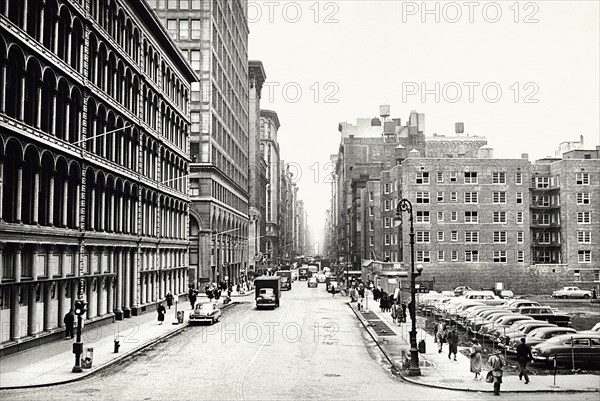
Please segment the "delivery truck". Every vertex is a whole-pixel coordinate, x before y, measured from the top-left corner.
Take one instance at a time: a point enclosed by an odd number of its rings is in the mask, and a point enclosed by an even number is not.
[[[281,290],[291,290],[292,288],[292,280],[293,282],[292,275],[292,271],[288,270],[281,270],[277,272],[277,276],[281,277]]]
[[[281,286],[281,277],[277,276],[259,276],[254,281],[256,305],[257,309],[268,307],[272,309],[280,306]]]

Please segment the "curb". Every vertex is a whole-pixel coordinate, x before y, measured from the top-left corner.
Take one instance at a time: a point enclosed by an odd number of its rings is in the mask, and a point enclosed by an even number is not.
[[[366,323],[366,321],[351,305],[349,301],[347,304],[357,317],[366,330],[375,342],[392,367],[400,378],[409,383],[422,386],[455,391],[460,391],[480,393],[493,393],[493,390],[485,390],[466,388],[460,388],[446,387],[441,385],[429,383],[424,383],[413,379],[401,373],[403,369],[393,362],[381,345],[381,341],[375,332]],[[503,393],[596,393],[600,391],[600,389],[549,389],[547,390],[507,390],[501,392]]]
[[[69,379],[54,382],[38,384],[17,386],[0,386],[0,390],[5,390],[26,389],[47,387],[75,382],[91,376],[115,364],[135,355],[141,351],[162,341],[170,338],[181,333],[186,328],[189,326],[189,320],[176,329],[162,336],[156,338],[129,351],[124,353],[117,357],[95,368],[91,369],[86,372]],[[236,301],[232,301],[226,305],[222,305],[221,310],[225,309],[239,302]]]

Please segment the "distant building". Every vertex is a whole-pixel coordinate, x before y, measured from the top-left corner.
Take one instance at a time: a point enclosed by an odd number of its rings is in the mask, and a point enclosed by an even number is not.
[[[580,135],[579,141],[565,141],[560,143],[558,149],[555,153],[554,157],[561,158],[562,158],[565,153],[575,150],[583,149],[584,145],[584,139],[583,135]]]
[[[422,279],[434,283],[434,289],[450,289],[458,285],[469,285],[475,288],[494,288],[497,282],[520,293],[545,293],[564,285],[599,286],[600,275],[600,227],[600,147],[594,150],[581,149],[581,144],[563,143],[561,157],[541,159],[532,164],[525,153],[520,159],[495,159],[485,137],[464,134],[464,123],[456,123],[454,136],[426,136],[420,129],[423,118],[413,111],[406,128],[397,120],[360,120],[356,126],[340,124],[341,140],[338,154],[331,157],[336,163],[331,200],[331,251],[340,262],[358,266],[383,284],[386,278],[373,276],[372,261],[396,262],[408,269],[411,261],[409,238],[408,212],[401,213],[403,223],[400,232],[394,223],[398,203],[403,197],[412,202],[415,233],[415,264],[424,264]],[[409,135],[398,135],[408,129]]]

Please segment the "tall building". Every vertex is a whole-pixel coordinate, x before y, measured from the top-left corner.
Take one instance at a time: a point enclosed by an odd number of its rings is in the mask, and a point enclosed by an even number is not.
[[[249,61],[249,95],[250,99],[249,116],[249,174],[250,208],[248,264],[250,271],[256,272],[257,263],[261,262],[266,249],[266,203],[267,165],[262,153],[260,137],[261,127],[260,106],[261,90],[266,77],[262,62],[258,61]]]
[[[277,136],[280,125],[278,117],[276,112],[268,110],[260,110],[260,117],[261,124],[260,133],[260,147],[267,166],[266,206],[266,253],[271,259],[280,253],[280,247],[283,244],[280,242],[281,218],[280,213],[281,169],[281,164],[279,146]]]
[[[361,252],[360,242],[362,233],[360,231],[361,221],[360,217],[363,213],[362,204],[360,200],[360,193],[368,181],[379,178],[382,171],[392,168],[397,162],[397,155],[400,151],[404,156],[407,150],[425,154],[424,125],[425,116],[412,110],[406,125],[402,125],[399,118],[389,119],[389,106],[386,111],[382,111],[382,119],[377,118],[369,119],[358,119],[356,125],[345,123],[340,123],[338,129],[341,134],[341,142],[337,156],[332,158],[335,162],[335,171],[333,183],[335,202],[331,207],[335,214],[334,219],[337,223],[337,228],[335,233],[338,261],[352,264],[356,269],[360,268]],[[387,106],[381,106],[382,110]]]
[[[249,131],[248,34],[247,0],[221,1],[164,1],[150,0],[149,2],[197,74],[197,82],[193,84],[190,105],[192,124],[190,142],[190,195],[191,199],[190,216],[190,258],[192,270],[197,272],[196,283],[201,286],[208,282],[229,280],[236,283],[248,267],[249,184]]]
[[[5,1],[0,9],[0,63],[3,69],[0,79],[0,299],[0,349],[22,349],[45,336],[63,336],[63,317],[79,296],[87,302],[86,325],[102,324],[150,310],[170,291],[175,295],[184,293],[188,283],[187,218],[189,200],[184,178],[190,161],[188,153],[190,83],[196,76],[151,9],[141,0],[103,2],[59,1]]]

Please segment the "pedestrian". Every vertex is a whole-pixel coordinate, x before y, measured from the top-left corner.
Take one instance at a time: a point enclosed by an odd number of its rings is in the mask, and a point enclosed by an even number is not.
[[[496,350],[488,359],[488,364],[492,370],[487,374],[490,375],[491,373],[491,378],[494,388],[494,395],[500,396],[500,389],[502,381],[503,369],[505,365],[505,361],[501,354],[501,350]]]
[[[166,302],[169,309],[170,309],[173,303],[173,296],[171,292],[169,291],[166,296]]]
[[[331,289],[332,297],[336,296],[335,295],[336,289],[335,284],[331,284]]]
[[[592,302],[596,301],[597,299],[597,292],[595,286],[592,291]]]
[[[443,344],[446,340],[446,328],[444,323],[442,322],[438,322],[435,327],[434,330],[434,335],[435,339],[434,340],[438,345],[438,352],[442,354],[442,350]]]
[[[396,302],[392,305],[391,310],[391,314],[393,322],[395,323],[399,320],[401,313],[401,309],[397,302]]]
[[[406,312],[407,306],[405,302],[402,302],[401,307],[402,308],[401,323],[406,323]]]
[[[526,344],[526,339],[523,337],[520,344],[516,347],[517,360],[519,367],[519,378],[521,381],[524,376],[525,380],[525,384],[529,384],[529,376],[527,370],[527,364],[534,359],[533,358],[531,352],[531,347]]]
[[[470,349],[470,371],[475,374],[474,380],[481,380],[481,376],[480,376],[482,368],[481,364],[482,362],[482,348],[475,337],[472,341],[472,345]]]
[[[451,359],[451,355],[454,354],[454,361],[457,361],[457,348],[459,339],[457,333],[456,328],[453,328],[449,334],[448,337],[449,351],[448,355],[448,359]]]
[[[221,293],[221,289],[216,288],[214,291],[214,295],[215,301],[218,301],[220,299]]]
[[[362,298],[359,298],[357,307],[358,309],[358,311],[362,311],[363,307],[363,302],[364,298],[360,297]]]
[[[381,294],[379,289],[377,288],[373,288],[372,291],[373,295],[373,299],[374,301],[378,301],[380,298]]]
[[[158,317],[159,324],[162,325],[163,323],[166,311],[166,310],[162,303],[160,303],[157,309]]]
[[[239,282],[238,282],[236,286],[236,292],[239,294],[241,294],[241,286]]]
[[[189,301],[191,306],[191,309],[194,310],[195,304],[197,300],[197,291],[193,290],[190,293],[189,297]]]
[[[74,324],[75,318],[74,313],[72,307],[67,314],[64,317],[63,321],[66,329],[65,332],[66,339],[73,339],[74,337]]]

